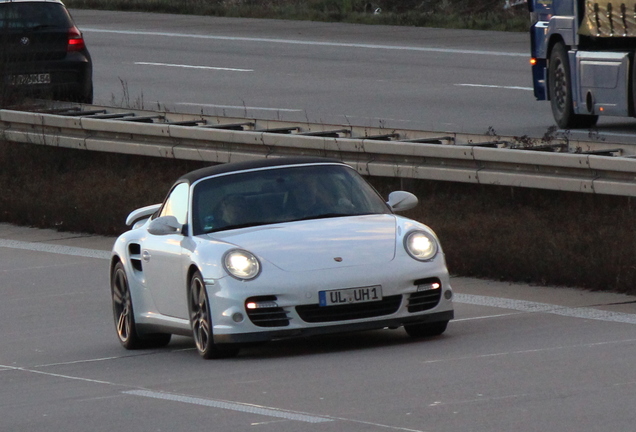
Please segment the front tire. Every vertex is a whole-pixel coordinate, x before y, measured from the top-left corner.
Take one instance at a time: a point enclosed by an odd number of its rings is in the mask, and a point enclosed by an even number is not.
[[[449,321],[443,321],[441,322],[428,323],[408,324],[404,325],[405,330],[410,337],[415,338],[422,338],[438,336],[442,334],[446,329]]]
[[[198,353],[205,359],[216,359],[233,357],[237,355],[239,350],[236,346],[215,344],[213,340],[213,326],[210,311],[208,294],[202,276],[199,271],[196,271],[191,278],[188,296],[190,319],[193,335]]]
[[[123,347],[129,350],[148,348],[161,347],[166,345],[170,342],[171,334],[158,333],[140,336],[137,332],[134,315],[133,304],[128,281],[124,266],[120,261],[114,267],[111,276],[111,294],[113,309],[113,313],[117,335],[120,342]]]
[[[562,42],[558,42],[553,48],[550,56],[548,73],[549,89],[549,94],[553,116],[558,126],[563,129],[584,128],[590,128],[596,125],[598,119],[598,115],[582,115],[574,113],[572,87],[568,54],[565,46]]]

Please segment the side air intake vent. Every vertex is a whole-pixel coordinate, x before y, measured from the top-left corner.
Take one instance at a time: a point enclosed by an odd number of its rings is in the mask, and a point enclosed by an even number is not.
[[[140,245],[135,243],[131,243],[128,247],[128,251],[131,263],[134,270],[141,272],[142,270],[141,249]]]

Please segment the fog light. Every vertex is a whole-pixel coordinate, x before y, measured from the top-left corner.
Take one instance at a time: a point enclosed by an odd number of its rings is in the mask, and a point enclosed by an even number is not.
[[[239,323],[243,321],[244,319],[244,317],[242,313],[237,312],[232,315],[232,320],[237,323]]]
[[[452,298],[453,294],[451,290],[447,290],[446,292],[445,290],[444,297],[445,299],[450,300]]]

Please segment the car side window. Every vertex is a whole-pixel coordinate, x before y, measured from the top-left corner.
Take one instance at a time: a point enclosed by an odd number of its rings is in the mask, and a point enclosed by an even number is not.
[[[186,224],[187,220],[188,208],[189,185],[186,183],[181,183],[173,188],[165,202],[162,208],[159,216],[174,216],[180,224]]]

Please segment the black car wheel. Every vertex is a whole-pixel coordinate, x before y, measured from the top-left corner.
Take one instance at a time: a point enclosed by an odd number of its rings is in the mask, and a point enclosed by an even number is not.
[[[171,334],[158,333],[140,336],[137,332],[134,316],[133,305],[127,277],[123,264],[119,262],[114,266],[111,278],[111,289],[113,309],[113,314],[118,338],[123,347],[130,350],[165,346],[170,342]]]
[[[193,275],[190,282],[189,295],[189,302],[190,321],[197,350],[204,359],[215,359],[232,357],[237,355],[239,350],[236,346],[215,344],[213,340],[213,327],[207,291],[201,274],[197,271]]]
[[[414,338],[420,338],[437,336],[442,334],[446,329],[449,321],[441,321],[443,322],[427,323],[409,324],[403,325],[408,335]]]
[[[560,42],[553,47],[550,57],[548,73],[549,91],[551,106],[554,118],[558,126],[563,129],[582,128],[591,128],[597,123],[598,115],[582,115],[574,113],[569,61],[566,46]]]

